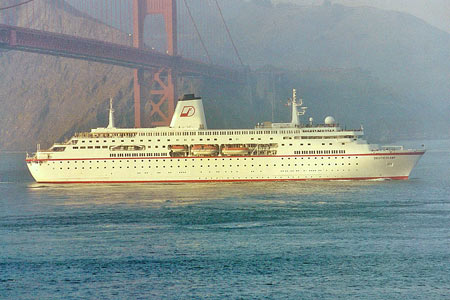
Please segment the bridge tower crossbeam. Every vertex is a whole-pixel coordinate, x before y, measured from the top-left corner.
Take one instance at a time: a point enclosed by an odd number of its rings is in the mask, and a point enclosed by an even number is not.
[[[134,69],[134,96],[135,118],[135,127],[140,128],[143,124],[141,117],[143,114],[143,101],[146,97],[150,96],[151,106],[150,119],[153,120],[150,125],[168,125],[171,117],[174,111],[176,95],[176,80],[175,71],[167,66],[153,71],[151,83],[145,82],[144,73],[144,69]],[[177,19],[176,0],[133,0],[133,46],[140,49],[144,48],[144,23],[146,15],[162,15],[165,23],[165,27],[167,44],[167,54],[173,56],[177,56]],[[145,95],[145,87],[149,84],[151,85],[149,94]]]

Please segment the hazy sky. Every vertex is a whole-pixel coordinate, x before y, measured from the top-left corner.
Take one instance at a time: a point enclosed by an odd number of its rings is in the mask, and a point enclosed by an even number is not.
[[[418,17],[439,28],[448,32],[450,32],[450,0],[329,0],[333,3],[339,3],[350,6],[371,6],[383,9],[400,11],[408,13]],[[275,3],[280,2],[289,2],[307,5],[319,5],[323,3],[323,0],[271,0]]]

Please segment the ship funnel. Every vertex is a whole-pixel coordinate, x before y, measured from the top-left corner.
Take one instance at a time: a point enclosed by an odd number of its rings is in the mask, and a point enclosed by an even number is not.
[[[197,97],[193,94],[185,94],[178,102],[170,124],[170,128],[182,128],[203,129],[207,129],[206,119],[205,116],[201,97]]]

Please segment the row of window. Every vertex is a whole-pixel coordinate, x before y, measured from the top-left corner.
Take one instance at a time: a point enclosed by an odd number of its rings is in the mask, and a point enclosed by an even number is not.
[[[121,157],[163,157],[167,156],[167,153],[119,153],[115,154],[110,154],[111,159],[112,158]]]
[[[301,136],[287,137],[283,137],[284,140],[289,139],[341,139],[345,138],[352,139],[357,139],[356,136],[352,135],[342,135],[338,136]]]
[[[77,150],[78,149],[108,149],[108,146],[78,146],[80,147],[76,146],[73,146],[73,149]]]
[[[336,130],[332,129],[304,129],[303,132],[336,132]]]
[[[308,167],[313,165],[316,166],[332,166],[332,163],[324,164],[325,163],[317,164],[319,163],[311,164],[305,164],[281,164],[280,167],[292,167],[303,166],[307,165]],[[193,165],[189,166],[184,164],[184,169],[189,167],[196,168],[210,168],[214,167],[215,168],[219,167],[224,168],[228,167],[228,165],[203,165],[197,166],[199,165]],[[258,165],[247,165],[245,164],[241,166],[245,168],[250,167],[263,167],[265,166],[260,164]],[[238,168],[242,165],[231,165],[230,163],[229,168]],[[152,166],[157,169],[160,168],[167,168],[164,164],[163,166]],[[345,166],[345,163],[337,164],[339,163],[334,163],[334,167],[340,165]],[[134,167],[135,169],[139,166],[133,165],[135,166],[131,166],[127,165],[126,168]],[[168,168],[174,168],[173,164],[168,166]],[[179,165],[176,165],[177,168],[182,168],[183,166]],[[266,164],[265,167],[270,167],[272,165]],[[273,164],[273,168],[274,167],[277,167],[277,164]],[[95,169],[101,169],[98,165]],[[351,166],[351,162],[346,165]],[[148,168],[153,168],[149,164]],[[102,168],[107,169],[107,165]],[[110,168],[115,169],[115,165]],[[118,166],[119,170],[123,166]],[[145,166],[140,166],[142,170]],[[80,169],[85,169],[85,167],[80,167]],[[68,167],[66,168],[69,170],[72,168]],[[74,169],[78,169],[78,167],[73,167]],[[60,167],[61,171],[64,167]],[[90,170],[94,167],[89,167]],[[359,165],[357,162],[355,165]],[[55,168],[52,169],[55,170]]]
[[[294,151],[294,154],[345,154],[346,152],[346,150],[307,150],[303,151]]]
[[[301,130],[231,130],[209,131],[194,131],[190,132],[186,131],[182,132],[154,132],[138,133],[134,132],[122,133],[86,133],[76,134],[75,137],[80,138],[103,138],[126,137],[147,136],[193,136],[197,135],[201,136],[208,135],[241,135],[264,134],[299,134],[303,132],[336,132],[338,131],[326,129],[326,130],[319,129],[315,130],[308,130],[305,129]]]
[[[132,152],[128,153],[120,153],[114,154],[116,153],[110,154],[111,159],[112,158],[121,157],[163,157],[167,156],[167,153],[143,153]],[[339,154],[345,154],[347,150],[305,150],[303,151],[294,151],[295,156],[296,155],[308,155]]]
[[[344,136],[323,136],[325,137],[319,136],[307,136],[283,137],[284,140],[289,139],[332,139],[339,138],[337,139],[347,138],[351,138],[356,140],[356,137],[351,135],[348,135]],[[78,140],[74,140],[70,143],[73,144],[77,144]],[[207,137],[206,141],[211,141],[212,139]],[[95,141],[91,140],[88,140],[89,143],[93,143]],[[199,141],[203,141],[203,137],[197,140]],[[100,140],[95,140],[96,144],[100,142]],[[219,140],[217,138],[213,138],[214,142],[215,141]],[[86,140],[81,140],[82,143],[86,143]],[[105,143],[109,142],[107,140],[103,140],[104,144]],[[124,140],[120,140],[121,143],[127,142]],[[115,143],[116,141],[117,140],[113,140],[110,142]],[[253,137],[249,139],[252,140],[256,140]],[[181,140],[177,139],[174,141],[178,142]],[[168,142],[172,141],[169,139],[167,139],[167,143]],[[268,139],[273,140],[273,136]],[[145,142],[141,138],[140,142]],[[149,138],[148,142],[153,142]],[[162,140],[158,139],[157,141],[158,143]],[[134,142],[136,140],[130,140],[130,142]],[[257,140],[261,140],[261,138],[257,138]],[[78,149],[78,147],[74,147],[74,149]],[[191,141],[196,141],[193,139],[191,139]],[[230,141],[233,138],[229,138]],[[322,143],[323,146],[326,143]],[[187,141],[186,139],[183,141]],[[331,142],[330,145],[332,144]]]
[[[178,162],[183,161],[187,162],[189,160],[193,161],[197,160],[204,161],[231,161],[235,160],[239,161],[240,160],[247,161],[247,159],[253,161],[255,158],[248,158],[245,157],[241,158],[185,158],[171,159],[170,162]],[[324,160],[324,157],[281,157],[281,160]],[[168,159],[160,160],[147,160],[141,159],[141,162],[156,163],[160,162],[165,163]],[[166,153],[141,153],[143,154],[155,157],[156,156],[162,157],[166,156]],[[94,162],[94,163],[98,163],[102,161],[102,160],[83,160],[78,161],[83,164],[86,162],[90,164]],[[126,161],[124,160],[122,161],[127,163],[132,162],[139,162],[135,159],[131,161],[127,159]],[[78,163],[77,159],[73,161],[67,160],[67,164],[74,163]],[[114,164],[115,160],[103,160],[103,163],[111,162]],[[126,157],[124,156],[116,156],[120,154],[111,154],[111,157]],[[341,157],[335,156],[334,158],[335,160],[339,158],[345,161],[345,157]],[[347,158],[349,159],[353,158],[358,159],[358,157],[352,157],[348,156]],[[52,165],[58,162],[56,161],[52,161]],[[59,161],[60,164],[63,164],[63,161]],[[326,159],[331,160],[331,156]]]
[[[127,132],[129,133],[76,133],[74,136],[78,138],[102,138],[121,137],[134,137],[138,134],[137,133],[133,133]]]

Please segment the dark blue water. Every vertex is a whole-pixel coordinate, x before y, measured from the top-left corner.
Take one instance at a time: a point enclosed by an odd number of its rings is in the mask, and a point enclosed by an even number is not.
[[[408,181],[371,181],[187,184],[42,185],[34,183],[25,169],[22,154],[0,154],[0,299],[450,299],[450,140],[426,142],[427,151]]]

